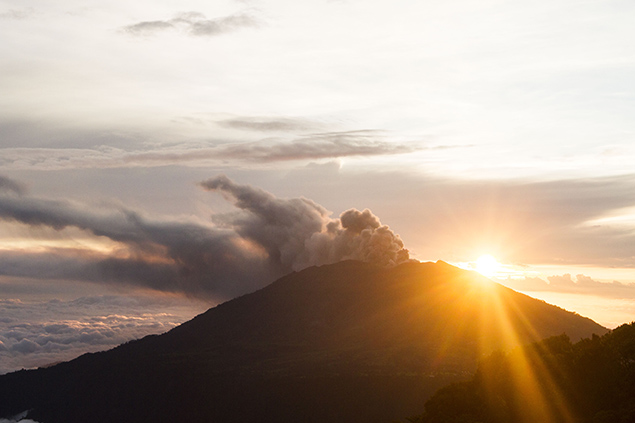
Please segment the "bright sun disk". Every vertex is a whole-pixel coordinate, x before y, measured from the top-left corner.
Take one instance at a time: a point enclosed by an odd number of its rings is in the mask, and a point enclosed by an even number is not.
[[[498,270],[500,266],[496,258],[489,254],[486,254],[479,257],[476,261],[476,271],[488,277],[494,276]]]

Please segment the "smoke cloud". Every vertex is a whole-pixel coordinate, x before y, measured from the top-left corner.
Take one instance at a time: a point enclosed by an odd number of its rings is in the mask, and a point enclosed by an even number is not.
[[[203,187],[211,191],[219,191],[244,213],[227,218],[222,222],[241,236],[264,248],[270,261],[286,270],[298,270],[308,266],[325,264],[352,259],[371,262],[384,266],[396,265],[409,259],[409,255],[400,238],[386,226],[369,210],[360,211],[353,209],[343,212],[339,219],[331,219],[328,211],[320,205],[306,198],[281,199],[262,190],[246,185],[237,184],[223,175],[200,183]]]
[[[255,290],[287,273],[313,265],[327,264],[350,259],[368,261],[384,266],[391,266],[409,260],[409,255],[400,238],[368,210],[347,210],[338,218],[330,218],[331,213],[320,205],[306,198],[282,199],[255,187],[239,184],[223,175],[199,183],[204,189],[222,194],[239,210],[235,213],[212,216],[212,222],[152,219],[139,212],[122,207],[108,210],[97,210],[65,201],[14,195],[14,188],[4,195],[0,192],[0,219],[17,222],[34,227],[48,227],[61,232],[68,228],[76,228],[96,237],[106,237],[118,246],[110,252],[59,248],[29,251],[6,251],[0,253],[0,275],[50,279],[65,279],[138,285],[162,291],[179,292],[218,299],[228,298]],[[12,181],[6,180],[5,187],[12,187]]]

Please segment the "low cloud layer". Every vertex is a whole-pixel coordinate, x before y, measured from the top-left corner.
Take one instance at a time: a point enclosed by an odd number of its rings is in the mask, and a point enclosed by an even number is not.
[[[179,302],[172,298],[129,296],[94,296],[78,298],[72,301],[62,301],[58,300],[42,301],[0,300],[0,374],[25,368],[44,366],[61,361],[66,361],[86,352],[94,352],[112,348],[124,342],[151,334],[162,333],[193,317],[196,309],[190,301]]]
[[[158,220],[123,207],[98,210],[70,202],[16,194],[11,190],[0,197],[0,219],[17,222],[34,228],[46,226],[62,233],[69,228],[74,228],[95,237],[107,239],[116,245],[108,252],[95,250],[59,247],[51,248],[28,248],[0,251],[0,275],[48,279],[81,280],[104,283],[120,283],[219,299],[226,298],[252,291],[293,270],[350,259],[364,260],[387,266],[394,265],[409,260],[409,255],[401,240],[369,210],[347,210],[338,218],[332,218],[327,210],[309,199],[301,198],[282,199],[260,189],[236,183],[223,175],[200,183],[204,189],[222,194],[239,209],[235,213],[213,216],[213,224],[190,220]],[[33,247],[38,247],[37,241],[32,241]],[[18,347],[28,349],[29,344]]]
[[[23,194],[25,191],[25,187],[21,184],[11,179],[1,176],[0,177],[0,193],[4,191],[5,192],[11,192],[15,194]]]
[[[573,275],[568,274],[550,276],[545,279],[537,277],[525,277],[521,279],[516,279],[510,278],[500,281],[512,289],[528,292],[551,292],[564,293],[585,294],[609,298],[630,299],[635,299],[635,284],[626,284],[618,281],[608,282],[603,282],[597,281],[590,277],[582,274]]]
[[[259,21],[251,15],[246,13],[240,13],[208,20],[202,13],[196,12],[188,12],[179,14],[172,18],[167,20],[142,21],[137,23],[126,26],[123,29],[126,33],[137,36],[141,35],[146,36],[169,30],[179,30],[193,36],[215,36],[245,28],[252,27],[256,27],[260,25]]]
[[[2,418],[0,419],[0,423],[39,423],[33,420],[24,418],[28,415],[28,411],[24,412],[19,414],[15,416],[13,416],[9,418]]]

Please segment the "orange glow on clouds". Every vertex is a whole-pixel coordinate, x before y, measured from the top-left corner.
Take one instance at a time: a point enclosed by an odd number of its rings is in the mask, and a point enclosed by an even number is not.
[[[74,239],[35,239],[21,238],[19,239],[4,239],[0,240],[0,250],[7,251],[18,251],[31,252],[35,253],[48,251],[56,249],[83,250],[91,251],[104,254],[111,254],[122,246],[118,243],[113,242],[107,239],[95,238],[88,238],[80,240]]]
[[[26,238],[18,238],[0,239],[0,251],[24,254],[43,254],[52,253],[58,255],[72,256],[97,259],[109,258],[122,259],[129,259],[133,258],[142,260],[148,263],[158,263],[171,264],[175,261],[168,257],[165,248],[157,245],[152,251],[137,251],[124,244],[116,242],[104,237],[80,238],[72,238],[50,239]]]

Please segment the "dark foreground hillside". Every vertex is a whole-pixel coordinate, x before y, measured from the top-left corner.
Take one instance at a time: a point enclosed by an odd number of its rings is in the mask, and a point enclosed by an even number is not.
[[[414,423],[505,423],[509,422],[582,423],[635,423],[635,323],[623,325],[602,337],[597,336],[574,343],[565,335],[549,338],[539,343],[516,349],[509,353],[497,353],[483,360],[472,380],[451,385],[440,390],[425,404],[425,414],[409,420]]]
[[[387,269],[360,262],[343,262],[290,274],[261,290],[220,305],[165,334],[145,338],[102,353],[87,354],[75,360],[45,369],[18,372],[0,377],[0,417],[30,410],[29,417],[44,423],[59,423],[212,421],[225,422],[342,422],[346,421],[387,422],[417,413],[434,391],[450,382],[464,379],[475,370],[478,359],[494,351],[565,333],[573,340],[605,333],[606,329],[588,319],[515,292],[475,274],[442,263],[410,263]]]

